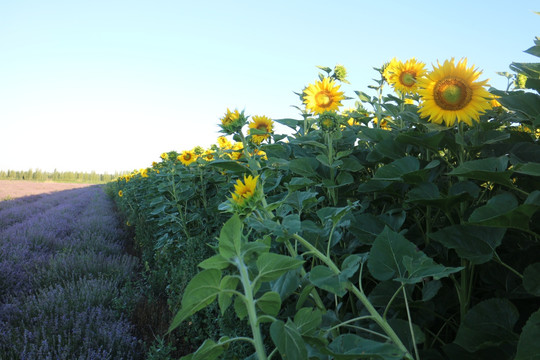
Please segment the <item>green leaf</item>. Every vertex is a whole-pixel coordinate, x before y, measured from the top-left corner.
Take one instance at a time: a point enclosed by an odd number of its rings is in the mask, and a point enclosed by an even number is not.
[[[394,280],[410,284],[421,282],[432,277],[436,280],[446,277],[463,269],[463,267],[446,267],[436,263],[430,258],[424,254],[420,253],[425,256],[417,256],[413,258],[409,256],[404,256],[402,261],[407,271],[407,278],[399,278]]]
[[[540,63],[519,63],[513,62],[510,64],[510,68],[515,71],[522,74],[526,75],[527,77],[536,78],[536,79],[540,78]]]
[[[229,261],[220,254],[216,254],[200,263],[198,266],[204,269],[218,269],[222,270],[226,268],[231,265]]]
[[[258,276],[260,281],[270,281],[274,280],[278,278],[285,273],[291,270],[299,268],[305,261],[297,259],[287,256],[273,253],[265,253],[260,255],[256,262],[257,268],[259,272]]]
[[[383,166],[377,170],[374,176],[374,179],[385,180],[401,180],[401,177],[405,174],[411,173],[416,171],[420,169],[420,164],[418,158],[409,156],[393,161],[392,163]]]
[[[441,140],[445,137],[445,133],[441,131],[438,131],[426,133],[416,132],[401,133],[396,137],[396,141],[406,144],[410,144],[415,145],[421,147],[425,147],[430,149],[434,151],[438,151]]]
[[[518,91],[507,93],[501,92],[496,94],[502,96],[497,99],[503,106],[509,109],[525,115],[529,117],[534,118],[540,115],[540,97],[536,94],[528,92]]]
[[[531,294],[535,296],[540,296],[540,262],[536,262],[538,263],[531,264],[526,267],[523,274],[523,285],[526,291]]]
[[[457,195],[445,196],[441,195],[437,186],[432,183],[424,182],[417,185],[407,193],[407,202],[417,204],[428,206],[434,206],[442,209],[446,212],[448,212],[462,202],[470,198],[470,194],[463,192]]]
[[[370,272],[377,280],[383,281],[398,277],[403,279],[406,275],[406,270],[405,266],[402,262],[403,256],[408,256],[413,257],[417,250],[416,246],[401,235],[393,231],[386,226],[383,231],[375,240],[370,251],[367,265]]]
[[[523,328],[518,343],[516,356],[514,360],[540,360],[540,310],[538,310],[530,316],[530,317]]]
[[[369,253],[368,268],[373,276],[378,280],[383,281],[393,279],[397,281],[410,284],[422,282],[426,278],[432,277],[436,280],[447,276],[452,273],[459,272],[462,268],[448,268],[436,263],[421,251],[417,249],[415,245],[399,234],[386,227],[382,233],[375,240]]]
[[[244,319],[247,315],[248,313],[247,308],[244,301],[241,297],[235,297],[234,304],[234,309],[236,314],[240,320]]]
[[[384,230],[385,224],[382,220],[370,213],[362,213],[362,214],[354,216],[354,220],[351,223],[349,229],[354,235],[357,239],[363,243],[368,244],[372,243],[379,234]]]
[[[506,231],[506,228],[494,228],[469,225],[454,225],[442,229],[429,235],[432,239],[441,243],[446,247],[455,250],[460,257],[468,260],[475,264],[482,264],[492,259],[495,249],[500,245]]]
[[[540,46],[536,45],[535,45],[524,51],[524,52],[532,55],[538,57],[540,57]]]
[[[485,181],[489,181],[500,184],[507,185],[511,184],[510,178],[513,172],[507,170],[508,166],[508,156],[503,156],[498,158],[489,158],[477,160],[473,160],[465,162],[454,169],[448,174],[452,175]]]
[[[251,174],[251,170],[247,167],[236,161],[230,160],[225,160],[217,159],[215,160],[207,163],[207,166],[210,166],[219,168],[227,170],[238,173],[244,173]]]
[[[242,232],[243,226],[242,222],[237,214],[235,214],[225,223],[221,230],[219,238],[219,252],[225,259],[230,259],[241,254]]]
[[[309,274],[309,278],[311,282],[316,286],[324,290],[328,291],[337,295],[341,297],[347,293],[347,287],[349,283],[346,279],[342,279],[339,275],[334,273],[331,269],[326,266],[322,265],[318,265],[313,268]]]
[[[540,163],[534,163],[528,162],[530,163],[520,164],[516,165],[514,169],[515,172],[528,175],[535,176],[540,176]]]
[[[272,291],[264,293],[260,298],[256,299],[256,306],[262,311],[266,314],[272,316],[277,316],[281,307],[281,300],[280,296],[277,292]]]
[[[217,359],[225,350],[226,343],[225,345],[219,343],[215,343],[213,340],[207,339],[203,343],[195,352],[187,356],[182,357],[181,360],[212,360]],[[221,340],[226,338],[222,338]]]
[[[307,208],[308,204],[317,204],[317,198],[315,197],[319,194],[317,192],[307,191],[290,191],[284,203],[291,205],[300,211]]]
[[[319,163],[316,159],[312,158],[301,158],[297,159],[294,159],[289,162],[289,168],[292,172],[306,177],[310,177],[317,176],[317,174],[315,171],[319,165]]]
[[[487,204],[478,208],[470,215],[469,220],[470,223],[488,226],[508,228],[514,228],[529,231],[529,221],[536,211],[540,209],[540,191],[534,191],[528,198],[528,203],[518,206],[518,202],[514,195],[507,193],[503,193],[495,196],[487,202]]]
[[[270,335],[280,354],[283,359],[308,360],[306,346],[295,324],[289,320],[285,323],[281,319],[273,322],[270,328]]]
[[[337,336],[328,347],[330,351],[328,355],[332,355],[333,359],[340,360],[371,359],[395,360],[403,358],[405,354],[394,345],[390,343],[383,343],[363,338],[353,334],[345,334]]]
[[[274,119],[273,121],[286,126],[294,130],[296,130],[300,123],[303,123],[303,121],[301,120],[292,119],[288,118],[285,118],[281,119]]]
[[[464,320],[460,325],[455,341],[454,342],[470,352],[474,352],[483,349],[495,346],[499,346],[506,342],[511,343],[517,341],[518,337],[513,331],[514,326],[519,318],[519,313],[514,305],[506,299],[490,299],[479,303],[470,309],[465,316]]]
[[[213,302],[220,291],[221,271],[217,269],[208,269],[200,272],[191,279],[184,291],[180,309],[173,320],[169,328],[168,333],[178,327],[180,323],[193,314],[209,305]]]
[[[218,295],[218,302],[222,316],[230,305],[232,301],[233,294],[229,292],[224,291],[220,291]],[[221,281],[220,286],[220,290],[236,290],[239,282],[238,278],[234,276],[226,275]]]
[[[319,329],[321,325],[322,321],[322,314],[319,309],[307,308],[300,308],[294,317],[294,322],[300,334],[303,335],[309,334]]]
[[[271,290],[279,293],[281,299],[286,299],[290,295],[297,289],[301,282],[299,268],[295,271],[289,271],[282,275],[274,281],[271,282]]]
[[[343,279],[348,279],[354,275],[359,268],[361,263],[364,263],[367,259],[368,253],[362,254],[353,254],[346,257],[341,266],[341,270],[340,277]]]

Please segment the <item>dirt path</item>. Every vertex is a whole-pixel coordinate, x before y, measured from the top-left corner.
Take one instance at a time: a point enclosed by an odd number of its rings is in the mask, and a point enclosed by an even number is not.
[[[12,199],[25,196],[58,191],[90,186],[94,184],[69,183],[39,182],[20,180],[0,180],[0,201],[8,199]]]

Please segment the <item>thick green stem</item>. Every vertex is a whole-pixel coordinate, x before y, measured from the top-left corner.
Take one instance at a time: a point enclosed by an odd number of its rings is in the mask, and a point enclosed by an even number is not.
[[[262,336],[258,322],[253,294],[253,288],[249,276],[248,270],[242,259],[236,258],[235,261],[237,267],[240,273],[241,281],[244,289],[245,303],[247,309],[249,321],[252,331],[253,339],[253,343],[259,360],[266,360],[267,356],[265,350],[264,344],[262,340]]]
[[[363,304],[373,320],[377,323],[399,349],[403,352],[406,359],[414,359],[395,332],[385,319],[380,315],[370,302],[365,294],[350,282],[348,282],[347,287],[360,301]],[[334,262],[329,258],[323,254],[309,242],[297,234],[292,235],[297,240],[313,254],[322,261],[338,276],[341,272]]]

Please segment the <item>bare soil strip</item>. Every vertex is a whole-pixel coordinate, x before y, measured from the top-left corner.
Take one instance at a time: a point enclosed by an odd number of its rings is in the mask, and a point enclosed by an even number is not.
[[[38,182],[23,180],[0,180],[0,201],[10,199],[14,199],[20,197],[45,193],[50,193],[65,190],[90,186],[95,184],[69,183],[43,182]]]

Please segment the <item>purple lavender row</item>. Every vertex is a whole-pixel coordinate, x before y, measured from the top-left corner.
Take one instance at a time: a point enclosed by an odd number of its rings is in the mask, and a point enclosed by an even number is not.
[[[47,210],[52,207],[70,200],[80,192],[75,190],[60,191],[49,195],[44,194],[25,197],[1,202],[0,213],[0,231],[1,231],[10,225],[21,221],[33,215]]]
[[[138,260],[123,253],[123,243],[127,236],[122,230],[111,201],[99,186],[70,191],[69,199],[54,206],[54,201],[43,199],[33,203],[39,206],[44,201],[52,206],[42,212],[28,212],[28,217],[0,231],[0,359],[140,359],[138,340],[132,335],[133,328],[123,315],[121,310],[133,308],[137,297],[134,290],[128,291],[123,288],[138,270]]]

